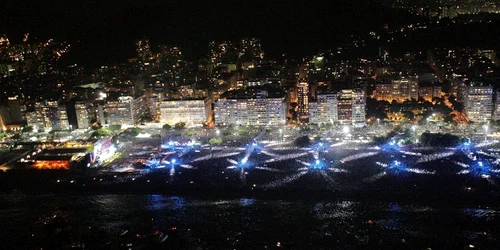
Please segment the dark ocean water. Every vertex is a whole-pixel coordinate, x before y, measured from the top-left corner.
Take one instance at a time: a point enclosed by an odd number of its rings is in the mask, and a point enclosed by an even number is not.
[[[428,247],[435,249],[460,249],[471,244],[484,249],[496,249],[500,232],[500,209],[490,207],[468,207],[440,205],[419,205],[404,203],[351,201],[298,201],[252,199],[248,198],[220,200],[158,195],[42,195],[4,194],[0,197],[0,249],[50,249],[67,248],[83,242],[87,249],[106,248],[117,249],[135,237],[119,236],[125,232],[134,236],[160,231],[170,235],[162,248],[173,249],[184,249],[190,247],[198,247],[202,249],[260,249],[281,247],[286,249],[403,249],[408,246],[412,249],[424,249]],[[364,244],[365,236],[369,236],[368,246]]]

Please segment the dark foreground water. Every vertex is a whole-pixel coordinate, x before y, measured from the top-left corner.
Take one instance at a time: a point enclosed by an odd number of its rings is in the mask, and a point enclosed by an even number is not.
[[[498,249],[500,230],[500,209],[490,207],[462,207],[458,205],[448,206],[444,204],[433,206],[383,202],[343,201],[294,201],[251,199],[209,200],[195,198],[158,195],[72,195],[64,194],[42,195],[4,194],[0,196],[0,249],[55,249],[85,246],[86,249],[122,249],[133,248],[154,249],[272,249],[280,247],[284,249],[407,249],[463,249],[472,245],[486,249]],[[154,231],[161,232],[151,236]]]

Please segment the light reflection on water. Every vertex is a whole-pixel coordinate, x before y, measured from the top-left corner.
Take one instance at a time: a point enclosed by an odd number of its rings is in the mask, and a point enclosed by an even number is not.
[[[198,238],[201,242],[222,239],[257,248],[279,241],[283,244],[297,248],[305,247],[308,242],[315,242],[326,237],[333,237],[341,241],[366,230],[368,221],[374,225],[380,237],[400,237],[412,242],[420,243],[440,237],[445,241],[461,240],[466,241],[475,240],[476,235],[495,228],[500,222],[500,211],[495,208],[478,208],[450,207],[442,208],[386,202],[368,202],[343,200],[329,202],[266,200],[247,198],[217,200],[158,195],[94,195],[78,196],[64,195],[30,196],[0,195],[0,225],[0,242],[15,244],[27,239],[33,233],[37,234],[41,218],[51,217],[55,214],[68,220],[75,232],[80,232],[89,227],[101,228],[103,235],[118,235],[124,230],[145,232],[153,230],[167,231],[175,226],[183,236]],[[4,237],[13,234],[17,237]],[[27,204],[39,204],[36,207]],[[460,239],[452,239],[452,235]]]
[[[472,217],[476,219],[483,218],[487,220],[490,220],[495,218],[499,216],[500,215],[500,211],[492,209],[484,209],[478,208],[474,209],[468,208],[466,208],[461,211],[464,215]]]

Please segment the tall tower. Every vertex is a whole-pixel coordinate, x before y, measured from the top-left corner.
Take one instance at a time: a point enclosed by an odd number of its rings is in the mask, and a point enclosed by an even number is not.
[[[300,79],[297,85],[298,110],[298,117],[300,121],[308,121],[309,111],[309,96],[308,98],[309,90],[309,85],[306,80]]]

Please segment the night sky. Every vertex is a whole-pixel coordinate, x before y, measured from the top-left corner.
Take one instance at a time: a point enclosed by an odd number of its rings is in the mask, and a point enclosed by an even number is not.
[[[190,60],[206,55],[209,40],[235,40],[245,37],[261,37],[264,51],[274,57],[286,52],[300,56],[335,47],[352,34],[362,34],[371,30],[380,29],[384,23],[397,24],[408,19],[409,14],[399,13],[367,0],[336,0],[323,3],[316,1],[253,1],[187,1],[135,0],[72,1],[60,0],[31,2],[15,0],[4,4],[0,9],[0,33],[4,33],[14,42],[21,41],[23,33],[30,32],[32,38],[42,39],[53,38],[69,41],[74,47],[72,55],[76,61],[85,64],[98,64],[103,62],[118,61],[135,56],[134,40],[144,37],[149,37],[153,46],[161,44],[179,45]]]

